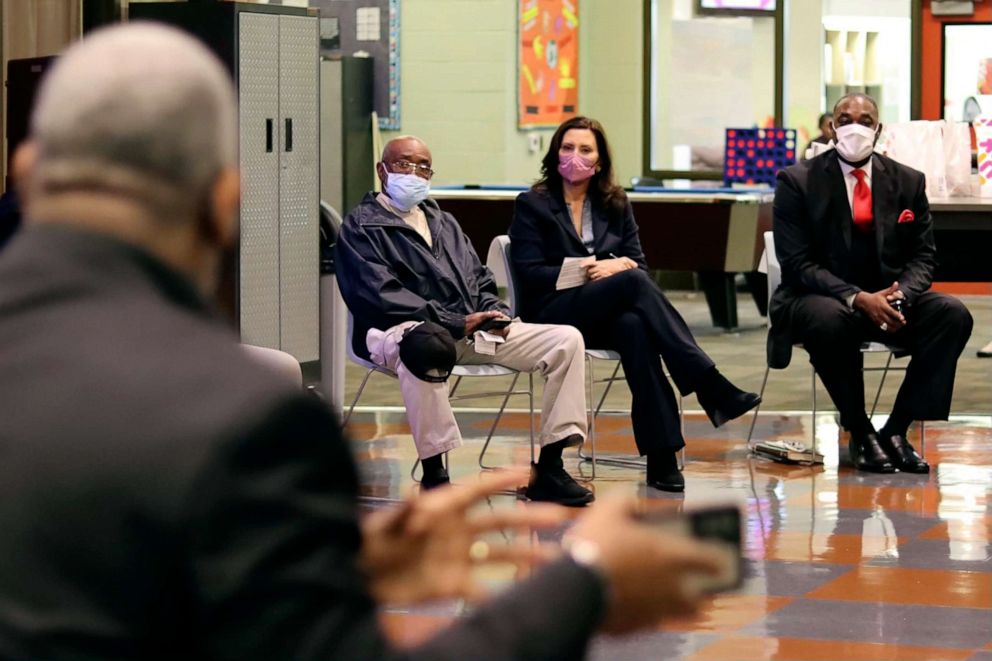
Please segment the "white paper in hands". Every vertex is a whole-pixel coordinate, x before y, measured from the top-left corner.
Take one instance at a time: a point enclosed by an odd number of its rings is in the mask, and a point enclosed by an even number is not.
[[[577,287],[585,284],[590,280],[587,267],[595,262],[594,257],[565,257],[562,264],[556,284],[556,290],[560,290]]]
[[[496,354],[496,346],[505,342],[504,336],[494,334],[486,331],[479,330],[474,333],[473,338],[473,343],[476,353],[484,355],[493,356]]]

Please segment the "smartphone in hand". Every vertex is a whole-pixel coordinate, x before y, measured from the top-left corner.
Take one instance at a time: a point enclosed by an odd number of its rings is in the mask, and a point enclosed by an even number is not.
[[[740,509],[734,505],[727,505],[702,508],[680,513],[668,511],[644,512],[639,517],[642,522],[668,534],[688,536],[705,543],[713,545],[724,557],[719,574],[715,576],[689,575],[684,579],[693,583],[692,587],[706,593],[715,593],[739,588],[743,582],[742,525]]]
[[[511,322],[513,320],[500,318],[489,318],[481,323],[476,330],[488,331],[495,330],[500,330],[507,327]]]

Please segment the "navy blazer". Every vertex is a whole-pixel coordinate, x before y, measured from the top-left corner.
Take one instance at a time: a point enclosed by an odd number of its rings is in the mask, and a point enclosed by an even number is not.
[[[768,341],[769,365],[782,369],[789,364],[794,335],[791,331],[791,313],[794,302],[803,294],[819,294],[844,300],[861,290],[850,282],[852,213],[837,153],[831,150],[815,158],[786,168],[778,173],[773,212],[773,227],[776,253],[782,268],[782,282],[771,299],[769,313],[773,323]],[[881,276],[884,283],[898,282],[909,303],[930,288],[936,262],[932,220],[925,191],[924,174],[875,153],[872,158],[872,194],[875,236]],[[907,211],[912,214],[912,220],[898,221]]]
[[[534,318],[535,312],[545,305],[556,292],[555,286],[564,257],[589,257],[589,253],[573,224],[566,204],[562,196],[546,190],[532,189],[519,195],[516,200],[513,220],[509,230],[512,248],[511,257],[518,286],[520,315],[526,320]],[[630,202],[626,199],[623,212],[612,211],[594,203],[592,207],[594,253],[597,259],[608,259],[613,256],[631,258],[643,269],[647,268]]]

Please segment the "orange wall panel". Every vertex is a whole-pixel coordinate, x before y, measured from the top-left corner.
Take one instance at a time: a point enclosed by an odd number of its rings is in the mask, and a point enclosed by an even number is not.
[[[942,25],[947,22],[959,23],[974,22],[992,22],[992,2],[976,2],[974,14],[970,16],[933,16],[930,8],[932,0],[922,0],[922,8],[920,20],[921,40],[920,92],[921,112],[919,119],[936,120],[943,117],[942,61],[943,47],[942,38],[943,34]]]

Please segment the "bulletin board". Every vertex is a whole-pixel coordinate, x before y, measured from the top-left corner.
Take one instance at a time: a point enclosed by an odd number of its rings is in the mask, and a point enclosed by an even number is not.
[[[578,0],[518,0],[518,127],[555,127],[566,119],[577,114],[578,92],[579,24]]]
[[[373,88],[375,97],[373,106],[378,115],[380,128],[386,130],[396,130],[400,128],[399,32],[399,0],[309,0],[310,7],[319,8],[320,22],[320,51],[322,56],[331,58],[342,55],[352,56],[365,53],[374,60]]]

